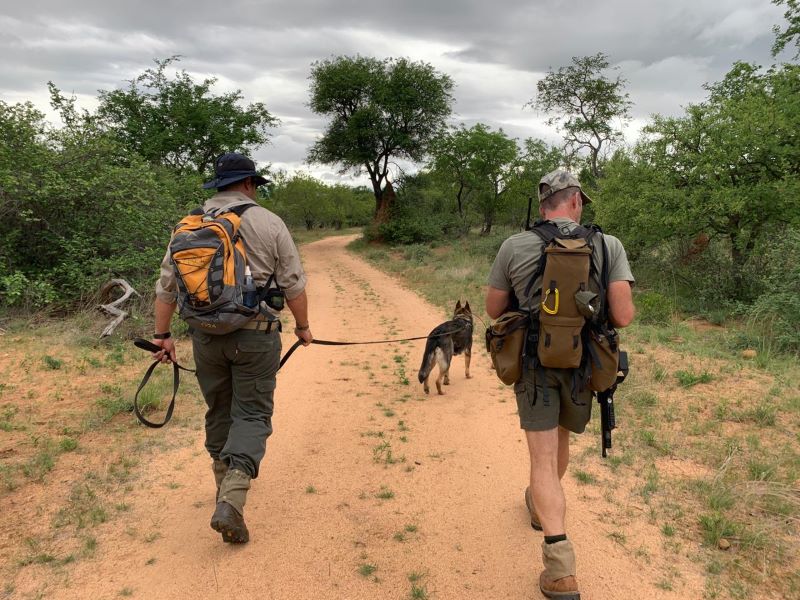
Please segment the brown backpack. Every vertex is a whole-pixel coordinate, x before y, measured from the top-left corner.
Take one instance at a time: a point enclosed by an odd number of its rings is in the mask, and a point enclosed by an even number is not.
[[[576,369],[580,367],[583,354],[582,333],[587,319],[579,310],[575,294],[589,291],[589,277],[592,249],[586,238],[567,238],[555,237],[545,246],[543,254],[545,264],[542,279],[541,300],[538,313],[539,329],[537,352],[539,362],[543,367]]]

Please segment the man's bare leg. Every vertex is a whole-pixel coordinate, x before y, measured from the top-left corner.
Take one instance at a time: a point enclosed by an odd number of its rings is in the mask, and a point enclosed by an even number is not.
[[[566,504],[560,478],[567,469],[569,432],[564,435],[560,427],[545,431],[525,431],[531,459],[530,486],[534,506],[546,536],[565,534],[565,518]],[[567,444],[560,443],[565,436]],[[562,447],[566,445],[566,450]]]

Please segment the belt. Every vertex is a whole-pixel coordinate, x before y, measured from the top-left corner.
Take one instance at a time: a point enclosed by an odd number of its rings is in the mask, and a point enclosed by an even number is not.
[[[281,325],[279,320],[269,320],[260,319],[256,320],[252,320],[240,328],[250,330],[263,331],[268,334],[274,330],[281,331]]]

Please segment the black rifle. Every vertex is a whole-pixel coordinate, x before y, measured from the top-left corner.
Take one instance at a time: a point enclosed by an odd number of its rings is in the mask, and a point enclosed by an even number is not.
[[[532,202],[532,198],[533,197],[529,196],[528,201],[527,215],[526,220],[526,224],[525,229],[526,231],[531,229],[530,222],[531,212]]]
[[[597,401],[600,406],[601,414],[602,458],[607,457],[607,450],[612,448],[612,438],[611,433],[616,427],[615,415],[613,397],[618,385],[624,381],[629,371],[627,353],[620,350],[619,357],[619,364],[617,380],[607,391],[597,393]]]

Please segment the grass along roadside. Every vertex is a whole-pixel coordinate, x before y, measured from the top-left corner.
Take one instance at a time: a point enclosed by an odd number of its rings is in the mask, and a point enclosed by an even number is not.
[[[137,424],[131,412],[134,391],[148,363],[148,357],[126,340],[143,328],[137,317],[124,324],[113,337],[100,341],[97,336],[104,323],[87,311],[67,319],[45,321],[17,320],[4,323],[6,345],[0,357],[0,428],[0,495],[5,517],[0,533],[8,541],[0,546],[0,569],[8,590],[15,590],[15,597],[35,597],[50,592],[68,578],[70,565],[90,557],[103,548],[103,532],[107,523],[127,516],[132,507],[129,497],[136,488],[143,466],[154,451],[185,444],[195,436],[194,430],[201,422],[202,411],[196,410],[195,382],[189,377],[183,383],[169,437],[152,436]],[[143,407],[163,409],[171,391],[171,369],[159,369],[139,400]]]
[[[800,597],[800,365],[796,357],[773,354],[769,345],[754,339],[746,328],[713,326],[674,315],[664,323],[652,324],[643,310],[640,322],[622,332],[623,346],[629,351],[633,367],[628,381],[617,391],[617,429],[612,453],[605,462],[597,458],[599,423],[593,419],[585,435],[578,438],[570,473],[587,490],[597,489],[605,503],[602,521],[609,533],[634,559],[661,565],[662,577],[652,584],[662,589],[679,589],[684,575],[671,566],[680,556],[700,566],[705,583],[704,598],[792,597]],[[506,232],[485,237],[471,236],[453,242],[392,248],[355,241],[349,248],[379,268],[399,277],[404,283],[450,314],[457,298],[469,300],[474,312],[484,319],[485,278]],[[654,532],[658,543],[647,546],[639,540]],[[632,514],[624,506],[631,504],[640,508]],[[622,493],[627,502],[616,502]],[[483,327],[476,322],[478,337]]]

